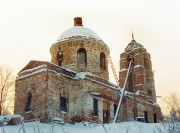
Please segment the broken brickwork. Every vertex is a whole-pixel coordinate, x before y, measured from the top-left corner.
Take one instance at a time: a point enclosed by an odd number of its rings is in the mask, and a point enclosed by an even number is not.
[[[63,59],[62,66],[65,68],[79,72],[90,72],[95,75],[99,76],[108,80],[109,79],[108,66],[108,60],[109,52],[110,52],[108,47],[103,41],[94,39],[90,39],[79,37],[73,37],[70,39],[66,40],[53,44],[50,49],[51,55],[52,56],[51,61],[52,63],[57,64],[57,54],[60,50],[63,54]],[[87,62],[85,67],[78,64],[78,58],[77,53],[79,48],[82,48],[86,50],[86,54]],[[104,69],[100,68],[100,54],[101,52],[105,53],[106,57],[106,69]]]
[[[127,118],[130,119],[135,119],[134,116],[134,108],[137,108],[137,117],[144,117],[144,112],[148,112],[148,122],[154,122],[154,119],[157,119],[158,121],[162,120],[162,116],[160,107],[156,104],[156,94],[154,82],[154,76],[153,74],[151,60],[150,55],[142,45],[138,43],[134,40],[132,40],[130,44],[126,47],[125,51],[120,55],[120,66],[119,79],[119,83],[120,87],[123,87],[125,79],[131,58],[132,58],[132,65],[128,79],[126,90],[128,91],[126,98],[126,102]],[[135,100],[134,97],[133,92],[135,95]],[[156,115],[156,118],[154,118],[154,115]],[[133,76],[134,78],[134,84],[133,81]],[[134,85],[134,89],[133,91],[133,87]]]
[[[29,121],[37,119],[43,122],[50,122],[55,117],[61,117],[65,122],[72,123],[86,121],[100,123],[108,123],[113,121],[120,97],[120,93],[127,72],[129,55],[133,54],[134,63],[135,87],[138,116],[140,117],[144,116],[144,111],[147,111],[146,116],[147,114],[149,122],[153,122],[153,114],[157,114],[156,118],[158,122],[161,118],[161,114],[159,106],[156,103],[156,96],[154,84],[154,79],[151,64],[150,56],[142,46],[134,41],[128,45],[124,53],[121,54],[120,61],[119,83],[121,88],[113,83],[109,82],[108,59],[110,52],[108,47],[101,39],[98,35],[88,28],[83,27],[81,16],[74,19],[74,27],[66,31],[58,38],[57,42],[52,45],[50,49],[51,57],[51,62],[31,60],[18,74],[16,79],[15,100],[15,114],[20,114],[24,116],[25,120]],[[132,79],[130,76],[128,80],[128,85],[122,107],[120,112],[118,115],[118,121],[127,121],[135,119],[133,111],[134,105],[134,98],[132,86]],[[133,48],[134,44],[141,47],[137,47]]]
[[[114,116],[113,112],[114,112],[113,105],[118,103],[119,96],[117,86],[114,85],[107,80],[88,73],[84,73],[84,77],[78,77],[78,73],[73,72],[75,71],[70,71],[53,64],[46,62],[42,65],[40,61],[31,61],[22,72],[19,73],[19,76],[16,81],[16,89],[15,110],[15,114],[22,114],[26,120],[35,119],[37,118],[43,121],[49,122],[52,118],[57,117],[57,116],[63,118],[65,122],[69,122],[71,123],[85,121],[95,122],[99,123],[103,122],[103,102],[106,102],[111,108],[111,116],[109,108],[109,114],[108,118],[109,122],[113,120]],[[25,108],[27,101],[27,94],[32,93],[33,101],[33,107],[32,111],[26,112]],[[67,98],[67,112],[61,111],[60,104],[60,96]],[[93,98],[98,99],[98,116],[93,116]],[[31,65],[35,63],[37,65]],[[30,67],[33,66],[33,68]]]

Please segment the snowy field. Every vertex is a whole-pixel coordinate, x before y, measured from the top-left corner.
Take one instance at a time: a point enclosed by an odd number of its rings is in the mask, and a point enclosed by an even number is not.
[[[163,125],[159,123],[155,124],[151,123],[131,122],[125,122],[113,124],[95,124],[85,123],[67,124],[63,125],[55,123],[53,124],[44,124],[37,122],[30,122],[26,123],[22,124],[24,125],[12,126],[5,126],[0,128],[0,132],[3,133],[169,133],[166,128],[168,127]]]

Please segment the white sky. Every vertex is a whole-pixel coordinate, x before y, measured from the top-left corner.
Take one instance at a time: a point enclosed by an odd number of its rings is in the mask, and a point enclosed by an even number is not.
[[[143,45],[151,55],[153,70],[155,70],[155,82],[157,95],[162,96],[168,95],[169,92],[175,92],[180,93],[180,77],[179,79],[180,71],[180,52],[179,54],[180,46],[180,0],[88,0],[90,1],[84,0],[0,0],[0,64],[13,68],[16,74],[21,69],[31,60],[41,60],[50,61],[51,57],[50,56],[49,48],[65,30],[73,26],[73,18],[80,15],[83,19],[83,25],[95,31],[109,47],[111,51],[111,55],[117,72],[119,71],[119,56],[131,40],[131,29],[134,31],[135,40]],[[111,81],[115,81],[111,73]]]

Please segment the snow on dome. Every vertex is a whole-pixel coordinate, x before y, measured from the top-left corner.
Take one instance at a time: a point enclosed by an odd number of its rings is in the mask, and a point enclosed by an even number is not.
[[[72,37],[77,37],[79,36],[85,38],[91,38],[99,40],[101,40],[101,39],[95,32],[88,28],[81,26],[75,26],[67,30],[63,33],[61,34],[57,41],[58,42],[66,40]]]

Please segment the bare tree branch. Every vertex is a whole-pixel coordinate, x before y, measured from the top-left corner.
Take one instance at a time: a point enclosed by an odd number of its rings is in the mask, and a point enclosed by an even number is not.
[[[6,109],[7,111],[7,108],[12,101],[13,99],[12,93],[13,95],[13,89],[14,89],[13,87],[15,79],[15,76],[13,76],[12,71],[11,69],[4,67],[0,66],[0,115],[2,115],[2,114]]]
[[[178,119],[176,120],[180,121],[180,99],[177,94],[178,93],[172,92],[174,93],[171,93],[163,99],[164,106],[166,110],[168,113],[166,117],[173,117],[173,119]]]

